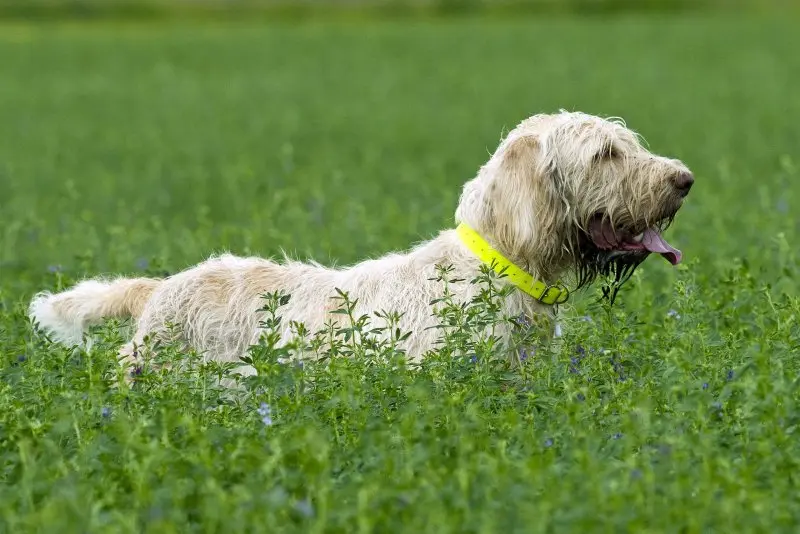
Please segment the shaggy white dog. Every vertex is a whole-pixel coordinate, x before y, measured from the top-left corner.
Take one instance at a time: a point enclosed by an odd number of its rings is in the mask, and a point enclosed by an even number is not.
[[[507,270],[508,277],[500,281],[518,287],[505,302],[507,315],[523,315],[552,330],[556,304],[564,301],[569,293],[560,281],[567,276],[580,288],[600,274],[613,274],[620,285],[650,253],[658,253],[676,265],[682,256],[661,237],[661,231],[671,222],[695,180],[683,162],[651,154],[621,120],[607,120],[581,113],[564,112],[532,116],[519,124],[503,141],[475,178],[465,184],[455,216],[458,225],[404,253],[395,253],[337,270],[316,264],[221,255],[162,280],[140,278],[132,279],[87,280],[60,294],[38,293],[30,304],[30,319],[59,343],[79,344],[86,329],[108,317],[134,317],[137,331],[121,353],[130,364],[146,336],[163,339],[171,331],[166,324],[177,326],[183,343],[221,361],[236,361],[259,336],[259,313],[265,292],[283,291],[292,297],[280,310],[288,342],[290,321],[302,322],[313,333],[338,316],[331,316],[337,287],[357,300],[356,315],[382,310],[402,312],[399,328],[411,334],[402,345],[410,359],[418,362],[440,337],[430,303],[442,294],[442,283],[434,281],[437,265],[452,265],[454,278],[464,280],[449,286],[458,302],[470,301],[479,289],[469,282],[479,274],[482,261]]]

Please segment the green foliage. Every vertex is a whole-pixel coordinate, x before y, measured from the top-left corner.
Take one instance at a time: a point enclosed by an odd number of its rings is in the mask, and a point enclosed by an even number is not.
[[[0,493],[0,531],[5,532],[329,532],[793,532],[800,516],[794,476],[798,462],[800,309],[795,208],[800,200],[796,118],[800,113],[800,56],[785,53],[800,48],[795,20],[683,17],[576,19],[243,25],[7,25],[0,32]],[[295,343],[279,347],[277,325],[286,294],[265,295],[263,337],[244,357],[257,374],[239,377],[232,368],[165,344],[129,388],[115,361],[128,326],[112,320],[99,329],[91,349],[57,346],[32,333],[24,309],[35,290],[64,288],[84,276],[112,272],[163,277],[224,248],[242,254],[309,256],[326,263],[346,263],[401,248],[450,224],[461,185],[486,158],[501,133],[529,114],[561,107],[624,117],[659,152],[682,158],[696,171],[697,182],[668,236],[686,258],[677,269],[654,257],[645,262],[611,308],[597,302],[597,289],[577,294],[562,311],[564,337],[548,348],[520,332],[518,363],[499,362],[493,329],[515,318],[499,317],[500,286],[489,271],[472,281],[483,288],[475,302],[459,307],[448,297],[449,270],[441,270],[442,297],[430,307],[441,323],[441,346],[418,366],[402,359],[396,309],[359,318],[350,295],[338,294],[339,324],[315,333],[294,324]],[[299,357],[317,351],[327,356],[315,363]]]

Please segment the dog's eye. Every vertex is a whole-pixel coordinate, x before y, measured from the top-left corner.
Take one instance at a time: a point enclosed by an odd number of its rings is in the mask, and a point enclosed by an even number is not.
[[[593,159],[596,162],[600,161],[605,160],[613,159],[619,156],[619,152],[612,144],[608,144],[603,146],[595,155]]]

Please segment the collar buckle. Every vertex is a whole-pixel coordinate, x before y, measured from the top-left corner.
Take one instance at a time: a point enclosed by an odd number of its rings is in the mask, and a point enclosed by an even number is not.
[[[568,290],[560,282],[555,284],[547,285],[540,295],[536,300],[543,304],[563,304],[568,300],[570,295]],[[550,297],[550,290],[558,292],[551,301]]]

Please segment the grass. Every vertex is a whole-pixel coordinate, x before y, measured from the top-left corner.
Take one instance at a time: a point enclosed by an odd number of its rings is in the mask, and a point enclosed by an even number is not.
[[[796,19],[678,16],[282,24],[6,24],[0,28],[0,435],[0,531],[11,532],[262,532],[793,532],[800,518],[797,493],[800,349],[797,236],[800,58]],[[699,179],[668,237],[685,252],[680,269],[650,258],[609,311],[588,290],[564,310],[564,344],[541,351],[517,372],[492,360],[490,344],[455,336],[421,370],[408,370],[391,345],[354,341],[349,332],[336,332],[336,353],[357,355],[303,367],[277,363],[285,353],[268,334],[250,353],[260,375],[233,392],[215,384],[226,371],[165,346],[160,357],[188,364],[171,372],[149,371],[135,390],[116,387],[114,354],[123,334],[113,322],[103,327],[92,351],[60,347],[33,335],[23,312],[32,292],[100,273],[157,274],[177,271],[221,249],[263,255],[289,253],[339,265],[407,246],[450,224],[460,187],[486,158],[501,134],[525,116],[562,107],[624,117],[657,151],[683,158]],[[441,320],[458,322],[462,335],[497,317],[488,296],[464,315],[445,306]]]

